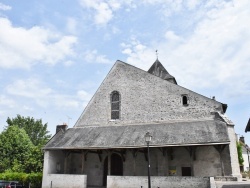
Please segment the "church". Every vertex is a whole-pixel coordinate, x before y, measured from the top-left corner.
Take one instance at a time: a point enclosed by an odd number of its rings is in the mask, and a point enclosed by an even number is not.
[[[150,170],[152,187],[167,187],[174,184],[178,187],[209,187],[211,177],[229,176],[240,178],[240,174],[236,144],[236,139],[233,122],[228,119],[226,115],[227,105],[218,101],[214,98],[209,98],[188,89],[177,84],[175,77],[168,72],[157,58],[147,72],[143,70],[118,60],[113,66],[80,116],[74,127],[67,129],[67,125],[57,126],[57,132],[44,147],[44,166],[42,187],[47,188],[51,187],[55,188],[74,187],[85,188],[90,187],[125,188],[148,187],[148,160],[150,160]],[[145,138],[146,133],[153,137],[148,144],[150,152],[148,156]]]

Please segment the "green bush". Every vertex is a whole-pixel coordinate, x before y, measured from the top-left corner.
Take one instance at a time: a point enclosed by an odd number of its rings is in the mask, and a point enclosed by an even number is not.
[[[42,173],[30,173],[27,178],[27,180],[30,184],[31,182],[31,188],[37,188],[41,187],[42,183]]]
[[[30,184],[31,186],[29,187],[34,188],[40,188],[42,184],[42,173],[31,173],[29,174],[17,172],[6,172],[4,173],[0,173],[0,179],[3,180],[9,181],[12,180],[18,181],[26,187],[30,186],[28,185]]]

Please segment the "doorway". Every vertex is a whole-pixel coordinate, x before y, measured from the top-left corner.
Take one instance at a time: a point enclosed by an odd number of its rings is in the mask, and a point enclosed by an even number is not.
[[[121,156],[115,153],[114,152],[111,156],[111,164],[110,175],[117,176],[122,176],[123,174],[123,162]],[[104,165],[103,180],[103,185],[106,186],[107,184],[108,167],[108,157],[106,157],[104,161]]]
[[[191,167],[182,167],[182,176],[191,176]]]

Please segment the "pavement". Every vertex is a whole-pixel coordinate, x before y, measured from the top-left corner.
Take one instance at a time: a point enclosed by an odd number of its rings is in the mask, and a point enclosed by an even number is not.
[[[243,178],[242,181],[236,182],[238,181],[215,181],[216,187],[217,188],[250,188],[250,179]]]

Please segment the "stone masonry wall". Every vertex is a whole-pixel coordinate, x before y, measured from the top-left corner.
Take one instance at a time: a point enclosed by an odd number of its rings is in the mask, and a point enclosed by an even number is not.
[[[235,176],[239,178],[241,178],[240,169],[239,170],[238,154],[236,144],[236,139],[237,141],[234,129],[234,126],[233,125],[229,125],[228,128],[228,133],[230,141],[229,149],[230,153],[230,157],[231,161],[230,159],[232,170],[232,175]]]
[[[75,126],[89,126],[94,125],[103,126],[121,124],[136,124],[140,123],[163,122],[178,120],[182,120],[186,121],[188,120],[212,118],[211,112],[217,111],[221,112],[222,108],[221,103],[198,94],[182,87],[169,82],[130,65],[118,61],[111,70],[87,106]],[[117,91],[120,93],[121,101],[120,119],[115,121],[111,119],[111,110],[110,95],[113,91]],[[188,95],[188,106],[182,106],[182,95]]]
[[[165,187],[178,188],[208,188],[210,187],[210,183],[209,178],[195,177],[153,177],[155,176],[151,177],[151,183],[152,187],[167,188]],[[147,188],[148,186],[148,181],[147,176],[108,176],[107,181],[107,188],[138,188],[142,187],[143,188]]]
[[[61,174],[48,174],[46,177],[46,179],[43,179],[43,183],[42,188],[78,188],[87,188],[87,176],[85,175],[79,175]]]
[[[196,160],[192,160],[187,149],[184,147],[173,147],[173,154],[167,153],[165,157],[162,152],[159,148],[150,148],[151,174],[153,176],[170,176],[169,172],[169,168],[176,168],[176,174],[172,176],[182,176],[182,167],[191,167],[192,171],[192,176],[196,177],[219,176],[221,175],[221,169],[219,155],[216,149],[212,146],[199,146],[196,150]],[[98,155],[94,153],[90,153],[87,155],[87,159],[84,163],[84,173],[87,177],[87,184],[93,186],[103,186],[104,162],[107,156],[107,152],[103,152],[101,162]],[[143,176],[147,177],[147,162],[144,153],[138,152],[136,155],[135,162],[131,150],[127,150],[125,160],[123,163],[123,176]],[[81,174],[81,163],[82,159],[80,154],[70,154],[70,161],[68,161],[70,168],[75,170],[68,172],[71,174]],[[44,174],[45,179],[49,174]]]

